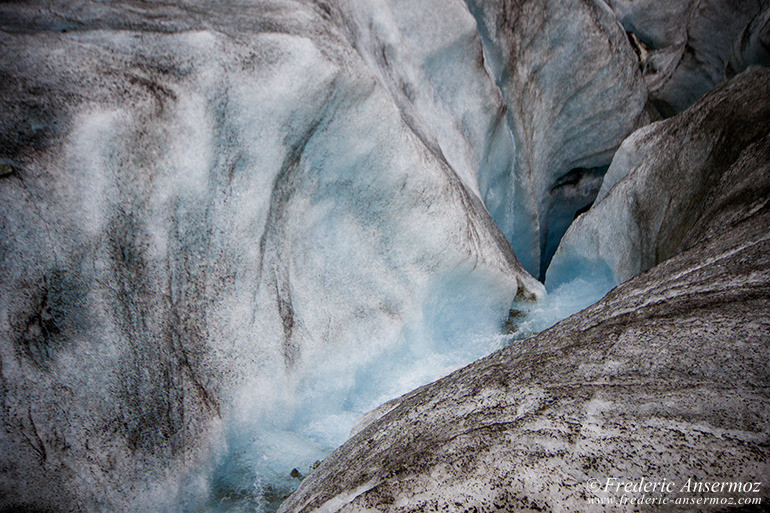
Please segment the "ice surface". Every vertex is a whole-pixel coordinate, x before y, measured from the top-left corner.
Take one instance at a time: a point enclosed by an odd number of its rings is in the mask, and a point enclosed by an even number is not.
[[[427,19],[436,4],[426,4],[417,19],[402,5],[355,3],[352,22],[314,5],[281,1],[230,8],[226,3],[206,3],[204,20],[196,9],[128,1],[105,4],[55,2],[40,10],[31,4],[1,6],[0,69],[3,73],[0,136],[12,173],[1,178],[0,295],[4,402],[10,424],[0,435],[3,499],[13,504],[28,500],[10,482],[39,483],[36,508],[151,511],[176,508],[265,507],[278,500],[295,467],[301,472],[344,439],[359,416],[380,403],[500,347],[499,329],[514,296],[541,297],[544,287],[525,272],[482,203],[478,178],[496,172],[501,101],[485,71],[472,17],[456,2],[435,30],[403,37]],[[40,445],[28,443],[30,429],[39,434]]]
[[[728,168],[751,143],[765,135],[768,129],[768,95],[756,88],[755,84],[767,79],[767,69],[752,68],[707,95],[683,113],[639,130],[625,141],[612,162],[594,206],[571,225],[557,250],[547,274],[546,285],[550,290],[581,275],[596,283],[604,281],[611,287],[617,285],[663,261],[692,242],[689,238],[693,226],[702,221],[711,200],[712,189]]]
[[[495,140],[504,129],[504,111],[506,107],[498,89],[483,66],[482,47],[475,22],[462,0],[385,1],[381,0],[346,0],[338,2],[348,36],[358,52],[399,108],[409,126],[433,153],[447,161],[470,190],[479,195],[479,177],[507,171],[512,152],[510,145],[498,145]]]
[[[666,0],[604,0],[612,9],[625,30],[634,35],[639,42],[637,48],[652,103],[665,118],[683,110],[728,77],[754,64],[768,63],[768,55],[759,42],[763,37],[767,40],[767,27],[762,37],[762,26],[766,27],[770,5],[766,0],[753,2],[726,0],[686,0],[674,2]]]
[[[638,164],[619,179],[604,198],[578,219],[615,237],[615,247],[626,246],[629,238],[640,236],[648,242],[637,249],[645,260],[653,253],[666,261],[618,286],[602,300],[539,336],[513,341],[511,346],[378,409],[357,427],[357,433],[309,475],[280,511],[463,511],[586,510],[586,485],[605,479],[608,467],[642,477],[652,468],[682,482],[697,474],[712,482],[734,475],[766,475],[769,396],[756,390],[767,386],[770,290],[770,212],[767,199],[770,188],[770,94],[767,69],[742,74],[677,117],[652,125],[646,136],[637,140]],[[515,306],[506,324],[520,337],[541,329],[602,295],[602,283],[574,278],[585,268],[574,267],[544,301]],[[625,199],[609,211],[596,210],[617,195]],[[613,269],[596,266],[597,277],[614,278]],[[638,232],[632,234],[620,223],[634,217]],[[590,250],[595,241],[577,238],[573,242]],[[570,243],[572,227],[561,246]]]
[[[576,188],[572,193],[573,201],[562,202],[558,186],[576,170],[608,167],[615,150],[626,136],[647,120],[644,111],[647,92],[633,52],[610,9],[600,2],[582,0],[523,2],[501,2],[482,0],[468,0],[469,9],[476,17],[488,66],[508,107],[504,116],[515,155],[508,172],[490,175],[482,180],[482,194],[491,214],[508,238],[524,267],[535,276],[542,276],[557,242],[564,229],[565,218],[571,221],[577,211],[594,201],[595,188]]]
[[[545,289],[525,271],[542,275],[567,226],[594,201],[605,167],[623,138],[647,118],[643,111],[647,95],[634,53],[609,9],[598,1],[470,2],[473,15],[461,0],[367,0],[174,3],[33,1],[0,4],[0,136],[3,172],[0,178],[0,323],[4,402],[8,427],[0,435],[1,494],[14,504],[26,501],[10,483],[22,481],[39,490],[37,509],[184,510],[268,510],[372,408],[584,307],[622,278],[604,249],[618,261],[637,254],[635,243],[615,245],[612,233],[585,236],[578,251],[565,247],[547,275],[551,293],[543,302],[516,302],[515,335],[500,334],[514,297],[541,298]],[[621,150],[592,211],[618,217],[604,189],[621,187],[640,154]],[[634,239],[634,225],[620,225],[619,232]],[[761,26],[747,36],[755,45]]]
[[[184,511],[274,511],[282,499],[299,484],[301,477],[309,473],[314,463],[324,458],[347,439],[355,423],[366,413],[383,403],[439,378],[507,344],[511,338],[502,334],[500,319],[506,314],[505,297],[488,294],[494,287],[467,267],[436,278],[411,311],[394,343],[373,344],[371,340],[360,340],[336,352],[319,353],[320,360],[311,361],[282,383],[273,384],[272,388],[256,387],[243,393],[239,412],[230,421],[223,451],[214,458],[210,476],[192,487],[192,482],[201,478],[193,473],[180,504]]]

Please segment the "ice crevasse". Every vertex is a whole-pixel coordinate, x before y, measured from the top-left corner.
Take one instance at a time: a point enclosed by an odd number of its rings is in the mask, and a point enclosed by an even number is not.
[[[344,438],[359,413],[497,347],[494,337],[514,296],[541,296],[544,288],[523,269],[479,198],[476,178],[489,128],[496,125],[500,104],[489,81],[486,96],[461,100],[456,92],[431,86],[406,95],[436,119],[450,120],[442,133],[430,132],[395,98],[389,80],[377,74],[350,42],[349,25],[334,5],[289,2],[257,3],[234,8],[218,3],[168,6],[129,2],[68,4],[62,1],[43,10],[35,3],[2,6],[2,122],[0,137],[3,153],[1,262],[3,416],[7,428],[0,433],[3,504],[31,508],[159,510],[183,498],[184,507],[224,507],[231,496],[246,492],[245,505],[263,507],[272,500],[273,474],[288,480],[291,467],[262,463],[274,447],[301,453],[289,466],[307,466]],[[464,335],[489,335],[468,354],[420,365],[396,380],[380,362],[405,365]],[[469,58],[452,39],[436,43],[435,54],[446,50],[448,63]],[[474,21],[459,2],[456,8],[470,36]],[[456,139],[458,150],[445,156],[441,148]],[[426,72],[415,62],[416,84]],[[483,66],[467,80],[482,81]],[[314,432],[308,442],[301,430]]]
[[[303,472],[343,440],[361,413],[503,346],[500,328],[513,302],[541,311],[522,332],[535,331],[582,306],[584,285],[572,280],[548,300],[541,282],[565,230],[595,199],[616,149],[629,134],[662,113],[647,101],[652,82],[626,32],[643,30],[621,3],[586,0],[524,2],[367,0],[205,2],[32,2],[0,5],[0,401],[5,428],[0,433],[0,506],[74,511],[274,508]],[[762,59],[763,16],[748,13],[741,45],[730,47],[734,71]]]

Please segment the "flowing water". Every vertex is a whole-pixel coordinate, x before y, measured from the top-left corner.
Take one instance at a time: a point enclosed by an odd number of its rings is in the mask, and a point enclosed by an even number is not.
[[[563,283],[538,302],[514,302],[507,328],[500,323],[499,315],[481,315],[484,310],[494,310],[483,295],[485,289],[453,277],[443,281],[413,319],[408,322],[397,343],[383,348],[368,348],[364,342],[355,350],[332,354],[310,366],[292,382],[245,392],[244,403],[254,405],[250,414],[232,415],[222,446],[210,466],[190,477],[179,510],[189,512],[273,512],[319,461],[323,459],[348,438],[351,429],[361,416],[385,402],[442,377],[509,344],[516,344],[592,304],[607,292],[606,283],[593,284],[580,277]]]

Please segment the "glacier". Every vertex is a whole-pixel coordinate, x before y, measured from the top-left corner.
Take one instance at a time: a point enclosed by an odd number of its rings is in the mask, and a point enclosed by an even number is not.
[[[676,182],[682,171],[666,164],[699,148],[685,137],[699,132],[704,120],[730,118],[742,128],[723,127],[729,135],[711,142],[712,159],[695,176],[711,176],[704,190],[703,214],[681,231],[669,257],[610,291],[603,299],[545,331],[496,352],[437,381],[389,402],[308,477],[278,511],[282,513],[318,511],[375,511],[406,512],[456,510],[495,511],[639,511],[631,500],[644,496],[601,486],[611,478],[637,484],[641,479],[674,482],[671,494],[645,493],[644,498],[668,500],[668,504],[650,503],[651,509],[669,509],[681,499],[750,501],[767,499],[767,491],[718,494],[683,488],[689,482],[757,482],[768,473],[768,370],[770,285],[769,258],[770,131],[765,127],[752,132],[755,120],[766,119],[768,70],[749,70],[692,106],[658,131],[677,125],[677,138],[668,133],[658,152],[647,154],[648,167],[658,170],[658,181],[644,175],[627,183],[635,197],[651,199],[670,189],[672,198],[687,204],[690,183],[666,189],[659,182],[662,176]],[[617,220],[594,216],[593,221],[619,229],[623,216]],[[619,182],[596,208],[621,191]],[[638,231],[656,235],[653,225],[640,225]],[[734,133],[746,130],[748,140]]]
[[[744,197],[762,198],[740,177],[755,172],[763,158],[755,139],[767,130],[766,109],[753,103],[753,84],[767,79],[753,64],[767,65],[767,2],[682,2],[603,0],[175,0],[171,2],[32,0],[0,5],[0,511],[274,511],[301,482],[303,487],[282,508],[293,512],[337,486],[330,508],[377,495],[337,473],[383,454],[374,447],[364,458],[342,459],[334,448],[359,454],[359,440],[406,427],[402,435],[421,437],[419,428],[391,422],[431,389],[460,413],[474,407],[454,396],[457,376],[468,376],[486,391],[488,375],[463,366],[487,356],[525,352],[535,343],[544,355],[561,351],[564,344],[531,337],[593,304],[614,287],[689,250],[708,239],[752,238],[729,224],[674,226],[682,212],[671,212],[661,228],[627,211],[629,187],[651,213],[660,210],[659,190],[688,205],[685,217],[739,219]],[[681,169],[687,184],[657,177],[682,155],[657,151],[667,140],[678,140],[693,153]],[[623,309],[646,288],[631,284],[593,312]],[[514,408],[517,395],[493,390],[481,401],[492,408]],[[581,335],[570,327],[604,319],[600,314],[578,314],[563,330],[567,341]],[[413,410],[421,426],[459,420],[419,408]],[[598,233],[627,235],[618,245],[585,243]],[[510,370],[536,380],[537,357]],[[752,281],[738,271],[719,283]]]
[[[770,65],[767,49],[770,3],[766,0],[753,1],[741,0],[686,0],[675,2],[660,0],[606,0],[631,38],[639,55],[653,108],[666,117],[684,110],[724,80],[754,65]]]
[[[356,20],[337,19],[345,6],[290,2],[254,3],[235,9],[224,3],[167,6],[130,2],[68,4],[3,4],[2,9],[2,156],[9,171],[2,179],[2,320],[3,417],[1,490],[5,505],[32,508],[161,510],[174,507],[177,495],[193,507],[219,482],[228,494],[227,475],[213,484],[205,479],[206,470],[248,446],[257,459],[270,454],[270,439],[297,438],[308,447],[295,465],[309,464],[343,441],[356,417],[378,404],[499,347],[499,326],[513,299],[542,297],[544,287],[525,272],[479,198],[476,176],[489,157],[477,148],[491,147],[501,103],[490,80],[477,65],[460,88],[487,83],[475,101],[453,91],[437,70],[478,60],[482,52],[470,13],[458,2],[456,16],[467,27],[460,44],[453,38],[407,43],[428,53],[404,58],[402,66],[371,67],[348,39]],[[411,80],[422,88],[411,103],[394,94],[392,83],[412,67],[421,72]],[[465,348],[449,348],[444,361],[411,363],[420,357],[471,335]],[[372,379],[391,379],[370,397],[351,395]],[[242,465],[252,481],[277,470],[247,463]],[[344,12],[381,19],[374,3]],[[269,493],[257,490],[249,500],[261,501]],[[318,427],[313,441],[300,431]],[[378,363],[390,361],[401,377]],[[328,409],[349,420],[328,419]]]
[[[480,31],[485,37],[491,71],[508,105],[507,116],[515,154],[510,172],[495,181],[501,183],[482,191],[491,214],[511,242],[521,262],[533,275],[543,277],[551,256],[566,226],[578,211],[590,204],[598,191],[597,180],[609,164],[614,152],[625,137],[649,120],[645,109],[647,90],[634,53],[612,12],[604,3],[591,0],[523,2],[506,2],[471,0],[469,5],[478,18]]]
[[[587,280],[603,275],[607,290],[670,258],[690,243],[690,232],[712,216],[708,213],[713,199],[708,195],[715,183],[721,180],[741,153],[770,131],[770,97],[746,84],[767,83],[770,77],[765,68],[752,68],[697,102],[692,109],[672,118],[649,125],[630,136],[617,153],[603,183],[594,207],[576,220],[567,231],[548,271],[546,283],[552,288],[575,279],[575,269],[581,269]],[[666,143],[671,140],[681,141],[682,148],[673,148]]]

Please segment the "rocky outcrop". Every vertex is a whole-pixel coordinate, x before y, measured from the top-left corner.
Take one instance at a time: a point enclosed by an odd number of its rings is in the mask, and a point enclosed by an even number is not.
[[[755,64],[768,65],[767,50],[762,48],[760,41],[767,41],[767,20],[770,4],[767,0],[690,0],[673,2],[665,0],[605,0],[629,34],[639,56],[652,103],[662,116],[669,116],[684,110],[725,79]]]
[[[754,71],[744,75],[673,121],[650,128],[648,140],[659,140],[656,152],[648,148],[645,165],[650,169],[699,158],[708,160],[709,186],[694,187],[685,171],[672,167],[669,174],[682,182],[680,187],[638,171],[628,176],[626,189],[620,181],[605,200],[622,191],[631,205],[644,205],[643,199],[661,194],[686,224],[671,228],[658,245],[661,264],[614,289],[602,301],[545,331],[394,401],[362,422],[351,439],[322,463],[283,506],[281,512],[340,511],[606,511],[598,500],[619,500],[624,491],[613,489],[614,482],[673,481],[673,493],[645,495],[676,500],[721,497],[769,499],[763,484],[757,492],[710,494],[686,489],[687,482],[760,482],[770,473],[768,372],[770,285],[770,207],[770,137],[756,128],[766,107],[757,94],[767,72]],[[712,117],[726,128],[712,141],[708,120]],[[613,511],[638,511],[639,505],[614,503]],[[696,202],[684,193],[700,191]]]
[[[524,271],[474,191],[473,177],[484,156],[460,152],[446,158],[404,114],[404,109],[349,40],[348,25],[327,2],[253,2],[234,8],[223,2],[155,4],[129,0],[118,2],[25,2],[0,5],[0,256],[0,412],[0,508],[54,509],[61,511],[132,510],[158,511],[187,468],[207,458],[208,447],[221,437],[221,423],[247,409],[252,417],[289,395],[308,368],[330,353],[376,359],[413,323],[420,322],[423,305],[441,290],[443,279],[473,284],[483,301],[445,314],[497,326],[514,296],[538,296],[543,288]],[[469,114],[474,148],[486,136]],[[468,55],[478,59],[479,42]],[[464,298],[463,285],[452,292]]]
[[[508,105],[507,117],[515,152],[513,165],[482,181],[482,196],[492,216],[511,241],[520,260],[530,272],[543,274],[560,239],[576,212],[590,205],[598,190],[602,175],[620,143],[635,129],[648,121],[644,109],[647,99],[647,91],[631,46],[612,13],[603,2],[594,0],[549,1],[493,0],[473,0],[468,2],[479,23],[489,67]]]
[[[748,71],[711,93],[687,111],[671,119],[653,124],[638,131],[623,143],[606,175],[595,205],[573,223],[565,235],[548,271],[548,287],[555,287],[579,274],[604,275],[609,287],[620,283],[676,254],[690,235],[706,219],[710,195],[722,178],[742,157],[743,152],[770,132],[770,93],[766,87],[770,76],[770,70],[758,68]]]

